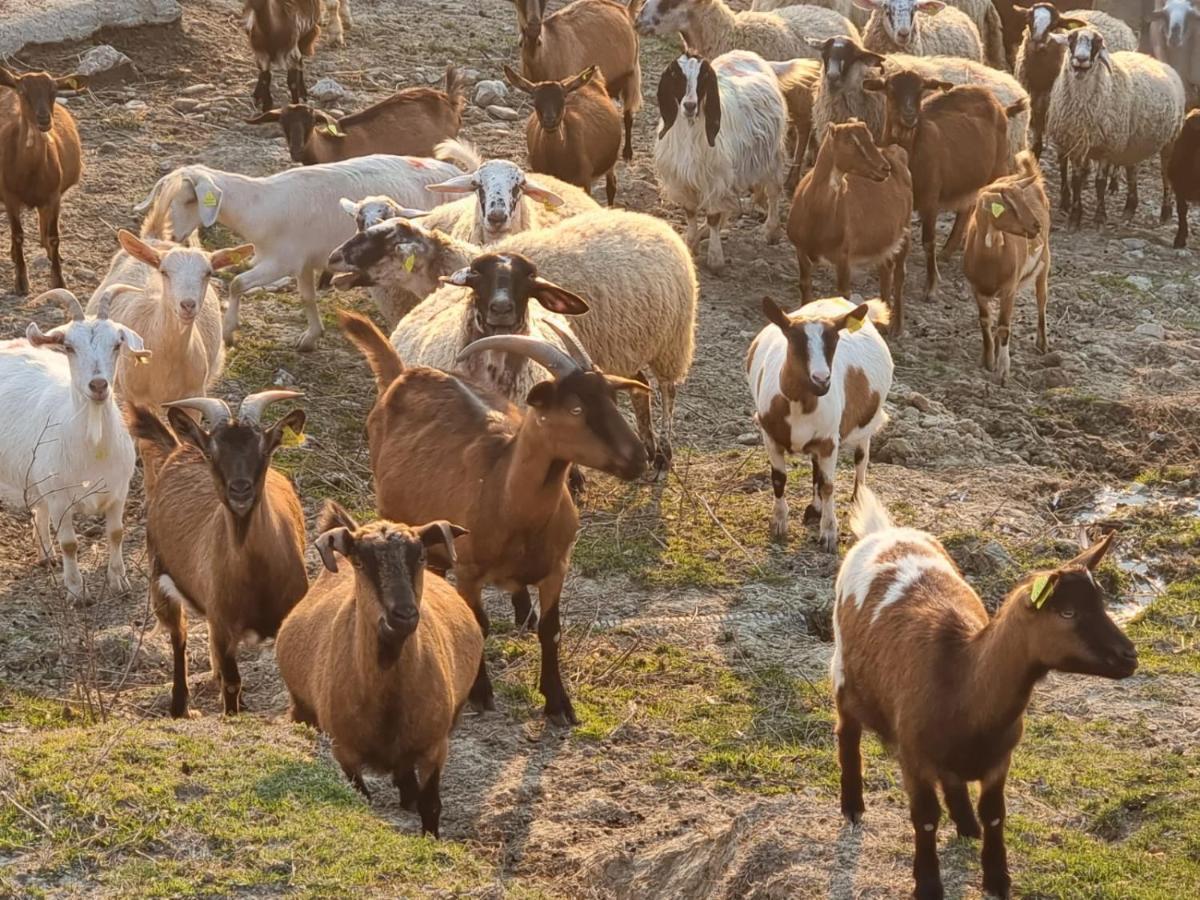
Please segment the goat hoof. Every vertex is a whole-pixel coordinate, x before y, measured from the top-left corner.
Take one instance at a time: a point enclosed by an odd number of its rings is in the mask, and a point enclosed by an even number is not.
[[[990,878],[985,877],[983,887],[985,895],[1002,900],[1006,900],[1010,897],[1011,883],[1010,877],[1005,873],[1002,877]]]
[[[551,724],[561,727],[568,727],[577,726],[579,722],[569,699],[564,698],[561,709],[553,711],[547,708],[545,711],[546,718]]]
[[[918,883],[913,893],[914,900],[944,900],[944,890],[940,879],[935,882]]]
[[[852,826],[856,826],[861,824],[865,810],[861,805],[853,808],[842,807],[842,814],[847,823]]]
[[[814,504],[810,503],[806,508],[803,515],[803,522],[806,524],[813,524],[819,522],[821,518],[821,512]]]
[[[1181,237],[1176,237],[1173,243],[1174,249],[1186,249],[1186,239]]]
[[[320,341],[323,331],[306,331],[296,344],[296,349],[301,352],[311,352],[316,349]]]
[[[656,475],[669,469],[671,464],[671,453],[661,447],[654,452],[653,463]]]
[[[832,553],[836,553],[837,549],[838,539],[837,532],[829,534],[822,534],[819,538],[819,545],[826,551]]]
[[[977,839],[982,838],[982,830],[978,821],[973,820],[955,824],[958,836],[962,838]]]
[[[107,580],[108,587],[111,592],[118,594],[127,592],[130,588],[130,582],[124,573],[109,573]]]

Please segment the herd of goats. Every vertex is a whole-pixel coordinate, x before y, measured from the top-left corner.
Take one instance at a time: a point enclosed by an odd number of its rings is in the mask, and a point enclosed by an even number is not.
[[[189,716],[187,613],[207,620],[213,674],[227,714],[240,711],[239,643],[271,636],[294,717],[331,735],[333,756],[364,794],[364,768],[392,774],[404,807],[419,810],[423,832],[438,834],[448,737],[463,705],[495,708],[484,652],[486,585],[510,591],[517,623],[538,632],[546,717],[563,725],[578,721],[559,672],[559,601],[580,522],[575,501],[585,467],[630,480],[670,466],[674,397],[692,362],[699,288],[694,261],[707,225],[707,267],[723,270],[722,227],[746,196],[765,209],[765,240],[787,236],[796,248],[803,304],[791,312],[764,298],[766,325],[749,346],[745,370],[772,475],[771,537],[787,540],[789,454],[811,458],[813,493],[803,518],[836,553],[835,468],[840,449],[854,451],[853,533],[835,585],[833,679],[843,815],[856,823],[864,812],[859,745],[864,726],[897,752],[912,809],[916,896],[942,897],[937,853],[938,787],[960,835],[982,837],[983,888],[1001,897],[1011,889],[1003,838],[1005,777],[1033,686],[1051,669],[1123,679],[1137,669],[1135,648],[1108,616],[1093,573],[1111,544],[1111,533],[1057,568],[1023,578],[993,617],[931,534],[895,526],[865,483],[872,436],[883,426],[893,367],[887,341],[903,331],[905,264],[914,212],[920,220],[927,299],[938,287],[937,214],[956,213],[941,259],[958,252],[979,306],[983,366],[1008,379],[1013,301],[1029,285],[1037,296],[1039,349],[1045,350],[1052,211],[1038,161],[1045,145],[1057,152],[1068,228],[1079,228],[1089,167],[1095,166],[1095,220],[1124,168],[1128,217],[1138,213],[1137,166],[1160,156],[1165,221],[1176,198],[1179,248],[1187,239],[1187,202],[1200,200],[1200,112],[1185,113],[1200,80],[1200,12],[1187,0],[1165,0],[1143,34],[1104,11],[981,0],[827,0],[817,5],[755,0],[753,11],[732,12],[722,0],[576,0],[548,15],[541,0],[516,0],[520,69],[504,67],[509,84],[531,97],[527,171],[509,159],[484,159],[459,137],[468,86],[453,66],[443,88],[411,87],[353,115],[336,116],[308,105],[303,60],[313,54],[323,22],[339,44],[351,26],[349,0],[246,0],[243,23],[259,70],[254,123],[278,122],[297,167],[261,178],[190,164],[161,177],[144,203],[140,235],[121,229],[111,267],[86,306],[64,287],[59,246],[59,202],[82,175],[82,147],[73,117],[57,94],[86,88],[80,77],[0,69],[0,197],[8,213],[18,296],[29,292],[20,212],[36,208],[52,284],[38,299],[63,304],[66,324],[0,343],[0,500],[31,511],[42,563],[60,551],[66,591],[82,597],[74,513],[104,514],[110,589],[128,588],[122,553],[124,502],[141,458],[151,605],[173,645],[172,716]],[[380,520],[362,524],[332,500],[319,512],[315,545],[325,571],[309,583],[304,514],[293,483],[270,463],[277,448],[304,442],[300,408],[267,425],[266,409],[301,395],[288,389],[251,394],[235,407],[208,395],[236,338],[241,296],[294,277],[308,319],[299,349],[315,350],[322,337],[317,290],[367,288],[391,336],[362,314],[339,312],[340,326],[372,371],[378,392],[366,424]],[[654,166],[664,198],[686,214],[686,241],[664,220],[615,207],[617,157],[632,158],[632,124],[642,99],[638,34],[683,35],[683,50],[658,78]],[[197,233],[220,222],[245,244],[209,252]],[[838,297],[814,298],[811,272],[819,262],[834,267]],[[850,294],[852,269],[876,268],[879,300]],[[274,106],[271,67],[286,68],[290,104]],[[236,267],[223,313],[215,272]],[[618,393],[629,394],[637,429],[619,411]],[[661,399],[657,431],[651,421],[651,383]],[[603,178],[608,208],[590,196]],[[982,782],[976,810],[965,785]]]

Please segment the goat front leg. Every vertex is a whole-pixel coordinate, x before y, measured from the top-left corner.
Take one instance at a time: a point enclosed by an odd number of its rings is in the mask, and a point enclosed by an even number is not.
[[[523,586],[511,595],[511,599],[514,611],[514,622],[519,630],[531,630],[536,629],[538,622],[537,613],[533,611],[531,597],[527,586]]]
[[[913,867],[915,886],[914,897],[918,900],[943,900],[944,894],[937,851],[937,829],[941,813],[934,785],[919,779],[905,768],[903,773],[905,789],[909,799],[910,817],[914,830],[915,845]]]
[[[303,268],[297,277],[299,293],[303,304],[308,326],[305,332],[297,343],[297,349],[303,352],[310,352],[316,349],[324,330],[317,304],[315,285],[316,270],[309,268]]]
[[[249,269],[233,278],[230,283],[228,302],[223,322],[223,338],[226,345],[231,347],[235,345],[242,296],[251,289],[266,286],[291,273],[280,263],[273,260],[259,260]]]
[[[421,759],[418,766],[422,777],[416,803],[422,824],[422,834],[428,834],[439,839],[440,819],[442,808],[440,796],[440,777],[448,754],[449,742],[448,738],[444,738],[435,748]]]
[[[173,587],[173,582],[163,572],[156,557],[152,556],[149,583],[149,596],[151,607],[157,619],[169,632],[173,657],[173,682],[170,707],[170,715],[174,718],[184,718],[190,716],[189,703],[187,644],[187,617],[177,597],[171,596],[163,589],[164,576]]]
[[[49,512],[45,502],[35,504],[32,510],[34,522],[35,539],[37,544],[37,566],[48,565],[54,560],[54,554],[52,542]]]
[[[605,175],[605,190],[607,207],[612,208],[615,204],[616,189],[617,185],[614,169],[610,169]]]
[[[844,709],[840,687],[836,694],[837,720],[835,731],[837,739],[840,773],[840,793],[841,813],[849,824],[859,824],[866,809],[863,795],[861,745],[862,724]]]
[[[271,79],[270,60],[268,56],[258,55],[256,61],[259,70],[259,74],[253,94],[253,99],[262,112],[269,112],[273,107],[273,103],[271,87]]]
[[[892,263],[893,275],[892,295],[890,299],[891,319],[888,329],[889,337],[898,338],[903,334],[904,326],[904,302],[903,297],[906,275],[906,262],[911,243],[911,237],[906,224],[904,235],[899,249]]]
[[[706,218],[709,230],[709,241],[707,259],[707,265],[710,271],[717,275],[723,271],[725,264],[720,232],[724,216],[723,212],[708,212]]]
[[[482,602],[482,584],[464,570],[458,570],[456,574],[458,591],[473,612],[485,639],[490,635],[490,621]],[[481,712],[496,709],[493,686],[487,671],[486,652],[481,658],[477,678],[468,695],[468,701],[474,709]]]
[[[339,14],[339,0],[326,0],[325,4],[330,35],[334,42],[340,47],[345,46],[345,40],[343,24]],[[348,2],[348,0],[342,0],[342,2]]]
[[[28,294],[29,290],[29,284],[26,265],[24,257],[24,233],[21,221],[20,212],[21,207],[20,202],[14,195],[4,195],[3,200],[7,211],[10,228],[10,252],[15,271],[14,294],[21,296]]]
[[[926,263],[926,281],[924,298],[927,302],[935,293],[938,285],[939,275],[936,253],[936,223],[937,213],[935,209],[933,212],[921,212],[922,240]]]
[[[108,558],[107,581],[109,589],[115,592],[124,592],[130,588],[123,559],[123,517],[126,497],[123,495],[111,501],[105,511],[105,529],[108,542]]]
[[[851,270],[848,252],[848,248],[844,248],[838,255],[835,262],[837,289],[838,294],[844,298],[849,299],[851,291],[850,292]]]
[[[988,371],[993,371],[995,367],[994,344],[991,326],[990,313],[990,306],[991,298],[977,291],[975,295],[982,340],[982,348],[981,367]]]
[[[623,158],[627,164],[633,157],[632,136],[633,114],[629,107],[629,98],[625,96],[622,100],[624,132],[624,139]]]
[[[544,714],[553,724],[565,726],[578,725],[578,719],[562,681],[559,658],[559,651],[561,639],[560,616],[560,598],[565,575],[565,564],[563,569],[553,573],[539,582],[538,586],[541,615],[538,632],[541,649],[541,668],[539,687],[545,698]]]
[[[979,838],[982,833],[979,822],[972,807],[968,790],[964,781],[949,775],[943,775],[940,782],[948,811],[960,837]]]
[[[1006,812],[1004,793],[1009,762],[1007,758],[1000,767],[982,780],[978,811],[983,830],[983,844],[981,854],[983,874],[983,886],[985,893],[1006,900],[1010,896],[1011,880],[1008,869],[1004,832],[1004,823]]]
[[[961,249],[964,242],[966,224],[970,217],[970,207],[966,209],[960,209],[955,211],[955,219],[950,233],[940,253],[940,258],[946,260]]]
[[[45,205],[38,208],[39,227],[41,242],[51,264],[51,288],[65,288],[65,283],[62,273],[62,264],[60,252],[60,230],[59,225],[61,202],[61,197],[56,194]]]
[[[852,494],[852,500],[857,499],[859,489],[866,486],[870,454],[870,439],[868,436],[854,451],[854,457],[855,473]]]
[[[831,450],[822,456],[814,455],[813,459],[816,493],[819,498],[820,510],[819,542],[824,549],[830,552],[836,552],[838,539],[838,523],[835,510],[834,491],[834,482],[838,449],[835,443]]]
[[[786,543],[788,532],[789,506],[785,496],[787,480],[788,466],[785,451],[760,427],[771,470],[771,479],[774,501],[769,527],[769,535],[771,540],[782,543]]]
[[[690,251],[694,254],[698,253],[700,240],[699,221],[699,213],[697,209],[685,207],[684,211],[686,223],[685,241]]]
[[[63,580],[68,592],[75,601],[82,601],[85,594],[85,585],[77,563],[77,539],[73,524],[73,508],[71,504],[52,496],[48,503],[48,515],[56,533],[56,538],[62,554],[63,562]]]
[[[766,202],[766,219],[764,227],[764,236],[768,245],[774,245],[778,243],[782,234],[779,209],[780,205],[781,185],[777,179],[773,178],[763,186]]]
[[[223,701],[223,710],[225,715],[235,715],[242,711],[240,674],[236,660],[237,644],[236,638],[222,629],[213,627],[210,620],[209,638],[210,656],[214,678],[220,689]]]
[[[996,374],[998,383],[1002,386],[1006,384],[1010,373],[1010,343],[1011,323],[1018,285],[1013,284],[1000,295],[1000,306],[997,327],[995,333]]]
[[[1044,354],[1048,351],[1048,342],[1046,326],[1046,312],[1048,297],[1048,284],[1049,264],[1047,260],[1043,265],[1037,277],[1036,284],[1036,295],[1038,314],[1038,324],[1037,349]]]
[[[813,301],[812,278],[812,273],[815,261],[803,250],[797,247],[797,258],[802,299],[802,305]]]

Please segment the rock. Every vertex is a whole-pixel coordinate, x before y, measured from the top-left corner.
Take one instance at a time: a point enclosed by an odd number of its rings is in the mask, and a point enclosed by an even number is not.
[[[1153,322],[1147,322],[1135,326],[1134,333],[1147,336],[1160,340],[1164,339],[1166,335],[1164,327],[1161,324]]]
[[[1145,240],[1137,238],[1126,238],[1121,240],[1123,245],[1127,250],[1143,250],[1147,247],[1147,243]]]
[[[127,101],[124,105],[124,108],[128,110],[143,110],[148,108],[148,104],[144,101],[137,99]]]
[[[296,380],[294,376],[284,368],[280,368],[274,374],[272,378],[272,383],[277,386],[282,387],[290,387],[296,385]]]
[[[76,69],[77,73],[87,77],[89,87],[95,87],[122,83],[137,75],[137,71],[131,59],[110,45],[102,44],[91,48],[83,54]]]
[[[1041,356],[1041,363],[1044,368],[1054,368],[1061,367],[1064,361],[1063,356],[1059,351],[1051,351]]]
[[[1125,278],[1125,283],[1139,291],[1144,292],[1148,292],[1153,288],[1153,283],[1151,279],[1145,276],[1137,275],[1130,275]]]
[[[200,83],[188,87],[180,91],[180,95],[186,97],[191,97],[214,90],[215,86],[210,83]]]
[[[515,121],[521,116],[517,111],[509,107],[498,105],[492,105],[487,107],[487,112],[492,118],[503,121]]]
[[[1044,369],[1042,375],[1043,386],[1046,388],[1059,388],[1068,386],[1070,383],[1069,375],[1061,368]]]
[[[192,98],[180,97],[172,101],[171,106],[175,109],[181,112],[187,112],[195,110],[200,106],[200,101]]]
[[[162,174],[170,173],[175,167],[173,163],[167,160],[163,160],[158,163],[158,171]]]
[[[101,144],[98,149],[99,155],[105,156],[112,155],[118,152],[119,148],[117,144],[111,141],[108,141]]]
[[[746,446],[757,446],[762,442],[758,432],[746,432],[737,436],[736,441],[740,444]]]
[[[911,458],[915,456],[915,451],[911,443],[907,440],[903,438],[893,438],[888,440],[883,450],[887,457],[878,454],[880,461],[886,462],[893,461],[903,461]]]
[[[508,89],[505,83],[499,80],[483,80],[476,83],[474,94],[474,101],[477,106],[485,109],[498,104],[508,97]]]
[[[42,271],[49,270],[51,266],[50,260],[45,256],[37,256],[28,264],[30,268],[36,271]]]
[[[74,275],[77,279],[94,282],[98,278],[97,273],[93,270],[86,268],[79,267],[74,269]]]
[[[914,391],[905,398],[907,402],[921,412],[926,413],[930,412],[931,406],[930,401],[923,395]]]
[[[83,3],[76,0],[4,0],[0,21],[0,58],[16,54],[27,44],[41,43],[54,44],[83,40],[105,27],[134,27],[179,21],[182,12],[179,0],[89,0]]]
[[[324,76],[309,89],[310,98],[322,104],[326,104],[346,98],[349,94],[336,80]]]
[[[1126,256],[1132,259],[1137,260],[1141,260],[1145,258],[1145,253],[1140,250],[1135,250],[1127,253]]]

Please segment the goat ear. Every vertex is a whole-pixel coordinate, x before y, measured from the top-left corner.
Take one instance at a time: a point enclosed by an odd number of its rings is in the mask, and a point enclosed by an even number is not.
[[[787,333],[792,324],[790,319],[787,315],[770,297],[764,296],[762,300],[762,309],[767,319]]]
[[[161,263],[161,255],[158,250],[143,241],[125,229],[120,229],[117,235],[119,244],[129,255],[157,270]]]
[[[606,381],[614,390],[625,391],[631,393],[641,393],[648,394],[650,391],[649,385],[641,381],[606,374],[604,377]]]
[[[131,356],[140,361],[149,360],[152,356],[152,351],[145,348],[144,342],[142,338],[138,333],[127,326],[122,326],[120,330],[122,342],[126,350]]]
[[[657,138],[661,140],[674,124],[678,114],[678,107],[683,94],[683,76],[677,60],[668,66],[661,76],[657,91],[657,100],[662,125]]]
[[[884,80],[876,78],[867,78],[863,80],[862,85],[863,89],[867,91],[878,92],[883,92],[886,88],[886,84]]]
[[[342,505],[331,499],[327,499],[319,511],[316,523],[316,532],[322,533],[338,527],[343,527],[353,531],[359,528],[358,522],[354,518]]]
[[[562,87],[566,93],[570,93],[581,88],[591,81],[597,70],[597,65],[592,65],[575,76],[562,83]]]
[[[438,281],[443,284],[469,287],[473,287],[478,282],[479,274],[468,266],[460,269],[448,276],[441,276]]]
[[[443,545],[452,567],[457,561],[454,545],[455,538],[469,533],[467,529],[444,520],[438,520],[421,527],[417,532],[423,545],[429,550]]]
[[[170,406],[167,410],[167,417],[168,423],[179,439],[187,442],[196,447],[207,456],[209,452],[210,436],[198,422],[184,409]]]
[[[810,47],[822,53],[826,52],[833,43],[834,38],[829,38],[822,40],[809,37],[805,37],[805,41]]]
[[[839,331],[843,328],[852,333],[858,331],[867,320],[869,315],[869,304],[861,302],[852,310],[834,320],[834,329]],[[862,300],[858,295],[854,295],[853,300]]]
[[[79,74],[74,74],[61,77],[55,79],[55,85],[58,90],[82,90],[87,84],[87,77]]]
[[[530,294],[544,307],[550,311],[565,315],[577,315],[585,313],[589,310],[589,305],[582,297],[539,276],[533,279],[533,289]]]
[[[1070,35],[1065,33],[1054,31],[1052,31],[1046,36],[1052,41],[1060,45],[1065,46],[1069,43]]]
[[[1068,31],[1084,27],[1088,24],[1086,21],[1076,18],[1063,18],[1054,26]],[[1165,19],[1165,12],[1161,14]]]
[[[718,79],[714,69],[706,59],[702,64],[698,82],[698,92],[703,98],[704,106],[706,138],[710,147],[715,147],[716,138],[721,128],[721,104]]]
[[[546,188],[527,178],[523,190],[524,194],[534,200],[555,207],[561,207],[565,201],[561,196]]]
[[[348,556],[353,545],[353,539],[348,529],[344,527],[337,527],[320,534],[314,543],[324,565],[331,572],[338,572],[338,567],[334,554],[335,550],[343,556]]]
[[[515,88],[525,93],[532,93],[535,85],[522,75],[507,65],[503,65],[503,70],[507,81]]]
[[[933,91],[945,91],[949,90],[955,86],[953,83],[936,79],[925,79],[923,83],[924,90]]]
[[[537,409],[544,409],[552,405],[556,397],[556,390],[554,382],[550,381],[543,381],[533,386],[526,398],[527,405],[532,408]]]
[[[1081,566],[1086,568],[1090,571],[1095,571],[1101,563],[1108,551],[1116,534],[1116,530],[1107,532],[1104,536],[1071,560],[1067,565],[1077,567]]]
[[[1035,577],[1030,587],[1028,602],[1030,607],[1036,610],[1040,610],[1053,594],[1055,588],[1061,577],[1061,571],[1056,571]]]
[[[275,109],[263,112],[251,118],[245,120],[245,124],[260,124],[280,121],[281,115],[281,109]]]
[[[65,335],[62,331],[52,330],[47,333],[42,332],[39,326],[35,323],[31,323],[27,326],[26,333],[26,338],[30,344],[36,347],[47,346],[56,346],[61,347],[65,339]]]
[[[218,250],[213,253],[210,259],[210,265],[215,271],[229,266],[239,264],[252,258],[255,252],[255,246],[251,243]]]
[[[285,435],[285,431],[289,430],[295,435],[302,435],[306,417],[304,410],[294,409],[278,421],[266,432],[268,439],[268,453],[273,453],[283,441]]]
[[[206,176],[202,175],[193,183],[199,209],[199,217],[202,225],[209,228],[217,222],[223,192]]]

